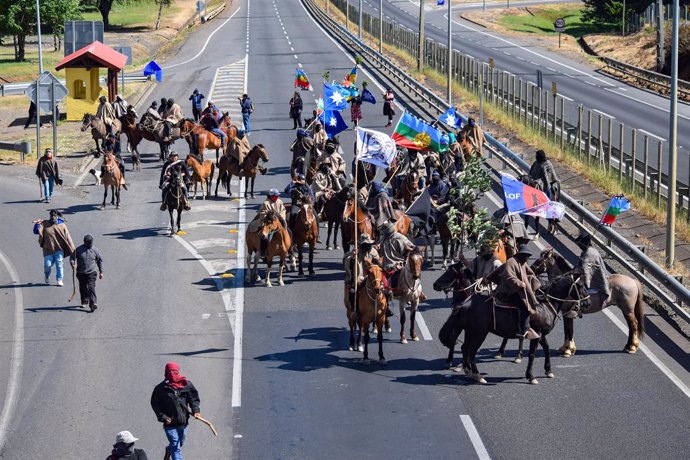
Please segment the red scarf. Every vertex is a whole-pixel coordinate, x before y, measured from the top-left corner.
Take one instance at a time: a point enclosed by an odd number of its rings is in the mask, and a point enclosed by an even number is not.
[[[179,365],[174,362],[168,362],[165,367],[165,378],[169,386],[174,389],[177,390],[184,388],[188,383],[187,378],[179,373]]]

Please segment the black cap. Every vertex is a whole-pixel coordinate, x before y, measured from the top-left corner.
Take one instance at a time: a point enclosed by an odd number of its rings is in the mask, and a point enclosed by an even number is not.
[[[575,243],[582,246],[590,246],[591,244],[591,236],[587,233],[582,233],[575,239]]]
[[[93,242],[93,236],[90,234],[86,234],[83,239],[84,243],[88,243]]]

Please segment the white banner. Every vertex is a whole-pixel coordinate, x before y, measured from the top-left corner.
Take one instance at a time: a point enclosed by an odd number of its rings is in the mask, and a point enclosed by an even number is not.
[[[384,133],[359,127],[357,129],[357,160],[364,162],[370,163],[382,168],[389,168],[396,156],[396,147],[394,142],[391,137]]]

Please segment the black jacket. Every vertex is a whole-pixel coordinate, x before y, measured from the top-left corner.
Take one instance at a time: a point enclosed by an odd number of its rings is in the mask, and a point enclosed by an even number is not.
[[[164,380],[154,388],[151,398],[151,406],[158,420],[162,423],[168,417],[173,420],[169,426],[187,426],[190,414],[190,408],[192,414],[200,412],[200,401],[198,393],[194,385],[190,382],[180,390],[175,390],[168,386],[167,382]]]
[[[130,460],[148,460],[148,458],[145,452],[141,449],[135,448],[133,454],[129,456],[123,457],[114,457],[114,455],[112,455],[108,456],[106,460],[121,460],[125,459]]]

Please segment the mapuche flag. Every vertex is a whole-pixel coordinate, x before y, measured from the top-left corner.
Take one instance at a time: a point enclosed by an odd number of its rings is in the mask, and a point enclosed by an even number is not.
[[[392,138],[398,146],[423,151],[443,152],[449,149],[448,137],[430,125],[406,112],[401,115],[401,116],[395,128]]]
[[[356,84],[357,74],[357,65],[355,65],[347,75],[346,74],[345,80],[350,82],[354,84],[355,82]]]
[[[297,67],[296,74],[295,78],[294,87],[299,87],[304,90],[312,90],[312,87],[305,72]]]
[[[630,210],[630,202],[622,194],[613,196],[611,200],[607,210],[605,214],[601,219],[600,224],[604,225],[609,226],[614,222],[620,213]]]

